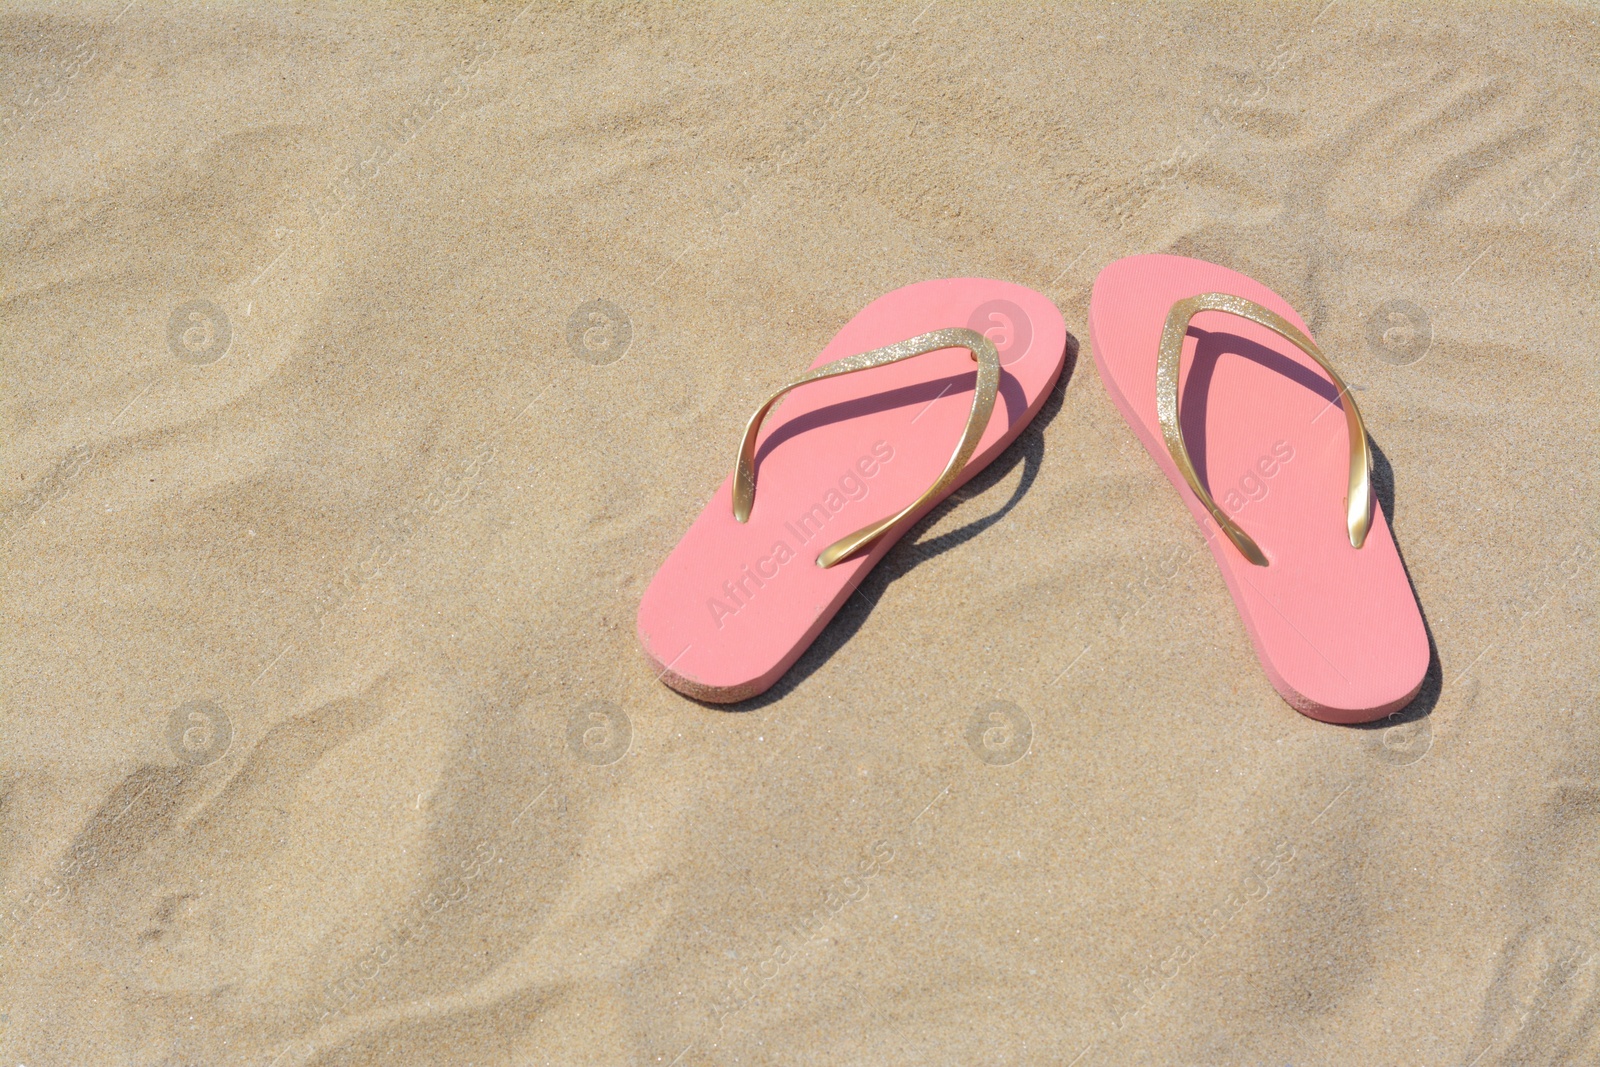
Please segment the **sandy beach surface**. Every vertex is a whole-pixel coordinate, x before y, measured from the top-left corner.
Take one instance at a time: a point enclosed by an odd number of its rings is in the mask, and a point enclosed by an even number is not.
[[[0,358],[4,365],[0,606],[0,1065],[571,1065],[576,1064],[1510,1065],[1600,1063],[1600,649],[1596,621],[1600,176],[1600,13],[1593,5],[970,5],[193,4],[7,4],[0,16]],[[1056,301],[1075,340],[1058,390],[1016,445],[895,547],[790,674],[765,696],[723,710],[658,684],[635,644],[634,614],[649,578],[728,470],[746,416],[872,298],[914,280],[974,275],[1020,282]],[[1356,392],[1378,451],[1377,483],[1436,648],[1428,683],[1412,708],[1369,729],[1328,726],[1294,713],[1269,685],[1200,532],[1097,380],[1085,319],[1094,275],[1115,257],[1158,250],[1250,273],[1292,302]]]

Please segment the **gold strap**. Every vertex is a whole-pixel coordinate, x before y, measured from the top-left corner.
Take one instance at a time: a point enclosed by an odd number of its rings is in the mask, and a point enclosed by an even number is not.
[[[1185,446],[1179,415],[1179,383],[1182,349],[1190,320],[1199,312],[1210,310],[1227,312],[1275,331],[1309,355],[1330,375],[1339,392],[1346,419],[1350,458],[1346,504],[1349,541],[1357,550],[1363,546],[1371,523],[1370,458],[1364,422],[1346,385],[1312,340],[1281,316],[1256,303],[1229,293],[1204,293],[1175,303],[1167,318],[1159,347],[1156,399],[1158,417],[1170,455],[1193,492],[1238,549],[1253,565],[1268,566],[1268,560],[1254,541],[1219,508],[1200,481]]]
[[[925,492],[898,513],[861,529],[832,544],[817,557],[818,566],[829,567],[873,543],[898,522],[947,488],[957,477],[976,448],[991,415],[998,390],[999,358],[995,345],[979,332],[963,328],[948,328],[920,335],[896,344],[836,360],[810,372],[777,390],[759,407],[749,421],[739,449],[732,499],[734,517],[741,523],[748,521],[755,492],[754,455],[758,430],[772,406],[785,392],[807,383],[886,365],[938,350],[957,347],[967,349],[978,364],[975,393],[965,428],[955,451],[943,472]]]

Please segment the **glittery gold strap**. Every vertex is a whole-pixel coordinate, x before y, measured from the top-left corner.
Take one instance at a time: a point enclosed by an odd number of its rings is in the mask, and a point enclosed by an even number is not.
[[[830,362],[806,374],[777,390],[759,407],[749,421],[739,449],[732,496],[733,514],[740,523],[748,521],[755,494],[754,456],[758,429],[775,402],[790,389],[815,381],[878,367],[943,349],[966,348],[978,364],[975,392],[968,418],[955,452],[941,474],[923,494],[897,513],[861,529],[832,544],[817,557],[818,566],[829,567],[871,545],[896,524],[935,497],[955,481],[975,449],[990,418],[996,398],[999,379],[999,356],[993,343],[975,330],[953,327],[920,335],[896,344]]]
[[[1240,552],[1254,565],[1267,566],[1269,562],[1257,544],[1220,509],[1200,481],[1185,446],[1179,415],[1179,378],[1183,343],[1192,317],[1202,311],[1223,311],[1251,321],[1277,332],[1311,357],[1329,374],[1337,388],[1346,419],[1349,444],[1349,467],[1346,503],[1348,532],[1351,545],[1359,550],[1364,543],[1371,523],[1370,456],[1364,423],[1349,389],[1312,340],[1281,316],[1256,303],[1229,293],[1204,293],[1175,303],[1167,316],[1159,348],[1156,397],[1157,414],[1170,455],[1193,492]]]

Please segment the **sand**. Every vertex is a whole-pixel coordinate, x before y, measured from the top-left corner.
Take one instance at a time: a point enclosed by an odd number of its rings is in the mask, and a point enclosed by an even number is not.
[[[1376,8],[1342,0],[1272,6],[672,5],[7,5],[1,147],[4,401],[0,792],[0,1064],[542,1064],[1576,1064],[1600,1061],[1600,641],[1596,641],[1600,17],[1592,6]],[[636,647],[632,618],[645,583],[727,470],[747,412],[875,295],[926,277],[1008,278],[1049,294],[1077,340],[1062,386],[1018,445],[897,547],[777,689],[732,710],[698,705],[656,683]],[[1438,653],[1424,696],[1394,722],[1350,730],[1298,716],[1271,689],[1195,525],[1097,381],[1085,324],[1091,282],[1107,261],[1149,250],[1197,256],[1252,274],[1294,303],[1358,394],[1379,451],[1381,492]]]

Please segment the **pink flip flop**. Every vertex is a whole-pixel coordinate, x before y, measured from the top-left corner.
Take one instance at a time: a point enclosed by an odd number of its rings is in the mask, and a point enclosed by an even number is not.
[[[698,700],[721,703],[743,700],[767,690],[792,666],[872,568],[916,521],[999,455],[1037,414],[1064,367],[1066,326],[1055,304],[1037,292],[1007,282],[970,278],[920,282],[874,300],[838,332],[807,373],[773,394],[751,417],[730,473],[653,578],[638,609],[637,633],[646,656],[666,684]]]
[[[1201,525],[1264,668],[1278,692],[1301,713],[1330,723],[1360,723],[1384,717],[1409,703],[1418,692],[1431,656],[1423,621],[1381,508],[1371,499],[1369,443],[1354,399],[1312,340],[1303,321],[1280,296],[1240,273],[1202,261],[1167,255],[1141,255],[1118,260],[1101,271],[1092,290],[1089,327],[1095,362],[1112,398]]]

